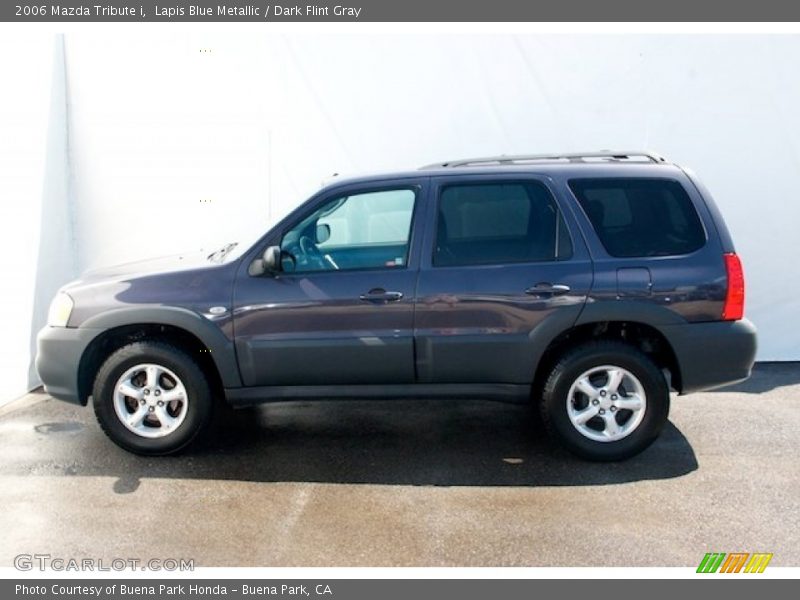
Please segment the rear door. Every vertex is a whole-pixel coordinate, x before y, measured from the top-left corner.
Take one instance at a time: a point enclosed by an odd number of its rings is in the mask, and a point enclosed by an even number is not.
[[[418,381],[425,383],[531,383],[537,353],[537,332],[542,326],[556,331],[568,328],[577,319],[592,284],[592,265],[585,245],[577,233],[571,211],[564,211],[548,179],[525,175],[474,175],[434,178],[426,234],[421,259],[415,318],[415,333]]]

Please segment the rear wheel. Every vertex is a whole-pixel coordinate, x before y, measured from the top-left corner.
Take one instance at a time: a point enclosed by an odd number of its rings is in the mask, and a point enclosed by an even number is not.
[[[183,350],[163,342],[135,342],[114,352],[101,367],[96,378],[93,391],[94,410],[104,432],[119,446],[134,453],[149,455],[160,455],[174,453],[188,446],[206,427],[211,418],[212,398],[208,382],[196,362]]]
[[[571,452],[586,459],[602,461],[622,460],[640,453],[656,439],[667,421],[669,408],[669,390],[662,372],[645,354],[624,343],[611,341],[587,343],[567,353],[557,362],[545,384],[541,409],[544,422],[550,434]]]

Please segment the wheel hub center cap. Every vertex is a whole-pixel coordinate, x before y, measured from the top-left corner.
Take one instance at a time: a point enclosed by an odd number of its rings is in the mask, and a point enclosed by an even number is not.
[[[599,442],[616,442],[631,434],[642,422],[646,408],[646,397],[644,387],[641,382],[632,372],[617,365],[607,364],[591,368],[576,377],[567,394],[566,405],[568,416],[572,424],[579,433],[588,439]],[[619,394],[624,389],[624,395]]]
[[[171,435],[182,426],[187,416],[189,399],[185,387],[177,374],[165,366],[154,363],[142,363],[131,367],[119,377],[113,400],[116,416],[127,429],[140,437],[154,439]],[[162,382],[166,382],[166,387],[162,387]]]

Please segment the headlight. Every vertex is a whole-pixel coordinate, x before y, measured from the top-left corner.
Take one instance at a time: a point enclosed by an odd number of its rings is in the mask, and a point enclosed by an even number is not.
[[[48,325],[52,327],[66,327],[70,317],[74,304],[72,298],[64,292],[59,292],[52,301],[49,309],[48,318]]]

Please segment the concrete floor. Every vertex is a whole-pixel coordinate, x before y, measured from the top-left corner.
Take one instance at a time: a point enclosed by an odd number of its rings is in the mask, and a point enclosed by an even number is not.
[[[60,557],[129,558],[192,558],[197,566],[469,566],[533,565],[538,566],[694,566],[706,552],[774,552],[773,566],[800,566],[800,462],[797,457],[800,428],[800,364],[760,365],[750,381],[727,390],[673,399],[671,423],[658,442],[641,456],[619,464],[592,464],[573,459],[551,444],[524,408],[490,403],[366,402],[276,404],[234,413],[206,445],[180,457],[146,459],[124,453],[103,436],[90,409],[75,407],[35,394],[0,410],[0,565],[9,566],[18,553],[47,553]]]

